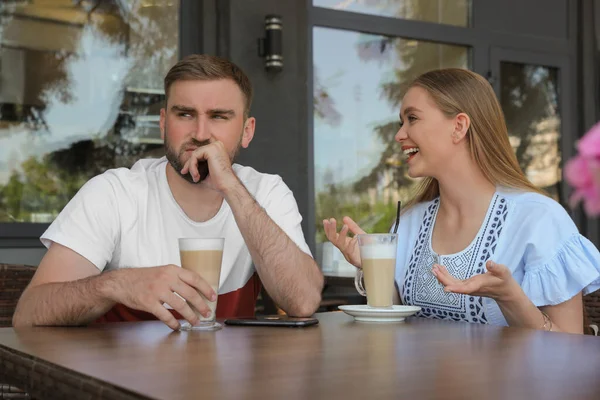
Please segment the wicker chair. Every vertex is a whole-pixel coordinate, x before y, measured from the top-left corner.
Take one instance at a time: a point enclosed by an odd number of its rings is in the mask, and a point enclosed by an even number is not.
[[[0,264],[0,327],[8,327],[12,326],[12,318],[18,301],[22,293],[31,280],[35,272],[36,268],[31,266],[22,265]],[[9,399],[18,400],[31,398],[27,393],[20,389],[0,382],[0,399]]]
[[[0,327],[8,327],[12,326],[12,318],[18,301],[22,293],[31,280],[37,267],[22,265],[0,264]]]
[[[584,305],[586,317],[586,327],[589,327],[589,333],[594,335],[599,336],[600,318],[600,290],[592,293],[584,296]]]

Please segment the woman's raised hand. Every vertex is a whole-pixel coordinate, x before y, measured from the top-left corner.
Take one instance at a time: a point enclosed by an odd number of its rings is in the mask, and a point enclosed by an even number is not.
[[[346,216],[342,219],[344,224],[341,230],[337,233],[337,221],[333,218],[323,220],[324,231],[329,241],[341,251],[347,261],[358,268],[361,268],[361,260],[358,243],[358,239],[356,235],[366,233],[351,218]],[[353,237],[348,236],[349,230],[353,235]]]

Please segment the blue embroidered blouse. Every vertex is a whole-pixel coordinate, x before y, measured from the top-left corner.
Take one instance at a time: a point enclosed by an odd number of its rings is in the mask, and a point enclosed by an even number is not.
[[[507,266],[528,297],[536,306],[555,305],[570,299],[582,290],[584,294],[600,289],[600,254],[594,245],[579,233],[571,218],[561,205],[548,197],[532,192],[525,192],[499,187],[492,199],[482,226],[473,241],[461,252],[453,254],[437,254],[432,250],[431,237],[439,205],[439,199],[418,204],[406,212],[400,219],[396,271],[396,282],[403,304],[423,307],[418,316],[499,325],[507,325],[506,321],[494,300],[488,298],[443,292],[443,287],[431,273],[434,262],[444,265],[453,276],[461,280],[486,272],[485,263],[488,259]]]

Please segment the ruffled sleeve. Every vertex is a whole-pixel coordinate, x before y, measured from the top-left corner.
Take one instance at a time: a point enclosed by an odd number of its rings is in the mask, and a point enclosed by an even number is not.
[[[544,262],[531,265],[525,265],[525,272],[521,286],[523,290],[529,298],[536,306],[555,305],[567,301],[583,290],[584,295],[600,289],[600,254],[594,245],[587,239],[576,232],[559,247],[551,257]]]
[[[600,253],[594,244],[580,234],[571,217],[559,203],[543,195],[532,193],[509,195],[507,223],[501,237],[505,239],[496,261],[510,266],[514,277],[520,284],[524,292],[536,306],[556,305],[565,302],[581,292],[585,295],[600,289]]]

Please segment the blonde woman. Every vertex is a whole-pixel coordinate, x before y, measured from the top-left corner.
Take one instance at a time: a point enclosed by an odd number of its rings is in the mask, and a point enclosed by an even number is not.
[[[400,219],[396,272],[399,299],[404,304],[421,306],[420,316],[425,317],[577,333],[583,330],[583,314],[582,295],[600,289],[600,254],[594,245],[581,235],[563,207],[535,187],[523,174],[510,144],[501,108],[489,83],[479,75],[463,69],[442,69],[423,74],[412,83],[403,100],[400,115],[400,127],[395,137],[407,158],[408,173],[412,178],[423,177],[415,195]],[[344,255],[349,262],[360,268],[361,262],[356,239],[348,235],[364,232],[351,218],[345,216],[343,228],[338,233],[335,219],[323,220],[326,236]]]

